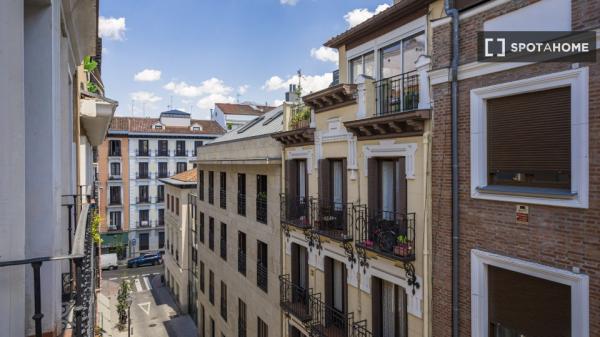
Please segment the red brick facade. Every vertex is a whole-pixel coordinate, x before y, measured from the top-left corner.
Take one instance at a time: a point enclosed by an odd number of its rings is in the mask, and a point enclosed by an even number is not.
[[[600,64],[579,64],[589,68],[589,209],[529,205],[529,225],[516,225],[515,216],[516,203],[471,199],[470,154],[470,91],[473,89],[570,69],[572,64],[547,64],[531,65],[459,81],[459,151],[460,259],[460,336],[471,336],[471,279],[470,254],[472,249],[478,249],[570,271],[574,267],[580,268],[581,272],[589,276],[589,336],[600,336]],[[433,117],[432,173],[433,227],[433,276],[432,311],[433,337],[451,336],[452,311],[451,290],[452,263],[451,236],[451,155],[450,82],[434,85],[432,91],[434,102]],[[476,61],[476,34],[483,29],[484,21],[536,1],[511,1],[460,21],[460,65]],[[573,30],[597,29],[600,25],[600,0],[574,1],[572,5],[572,20]],[[450,47],[449,43],[450,25],[446,24],[433,29],[433,70],[449,66]]]

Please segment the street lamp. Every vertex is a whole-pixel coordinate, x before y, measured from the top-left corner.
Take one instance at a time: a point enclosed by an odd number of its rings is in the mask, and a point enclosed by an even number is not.
[[[131,305],[133,301],[133,297],[130,293],[127,297],[126,302],[128,306],[128,337],[132,336],[131,335],[131,310],[130,312]]]

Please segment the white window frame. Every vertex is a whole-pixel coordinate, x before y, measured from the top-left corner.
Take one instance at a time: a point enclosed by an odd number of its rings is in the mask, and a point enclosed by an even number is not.
[[[588,152],[589,144],[588,130],[589,80],[589,71],[587,67],[579,68],[525,79],[471,90],[470,95],[470,109],[471,193],[471,198],[490,200],[578,208],[588,208],[589,174]],[[491,191],[483,191],[479,189],[487,186],[487,119],[486,100],[494,98],[509,96],[567,86],[571,88],[571,198],[556,198],[549,196],[525,196],[516,194],[498,193]]]
[[[540,264],[491,253],[473,249],[471,253],[471,325],[472,337],[489,337],[488,316],[488,266],[492,266],[566,285],[571,288],[571,337],[589,337],[589,276]]]

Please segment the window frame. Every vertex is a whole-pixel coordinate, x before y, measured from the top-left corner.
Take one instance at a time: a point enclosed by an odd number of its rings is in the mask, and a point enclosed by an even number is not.
[[[589,208],[589,202],[589,138],[588,134],[589,86],[589,70],[587,66],[581,68],[547,74],[530,78],[473,89],[470,93],[470,122],[471,198],[478,199],[578,208]],[[560,195],[549,193],[545,193],[543,188],[533,190],[537,193],[504,192],[500,193],[494,190],[488,189],[487,156],[487,111],[486,100],[489,99],[546,90],[570,85],[571,91],[571,194]],[[521,190],[528,191],[527,187]]]

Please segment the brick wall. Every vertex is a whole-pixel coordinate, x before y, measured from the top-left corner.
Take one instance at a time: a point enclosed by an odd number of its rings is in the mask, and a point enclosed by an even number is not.
[[[589,104],[590,206],[587,210],[569,208],[529,205],[530,218],[528,226],[515,224],[515,203],[470,199],[470,124],[469,95],[471,89],[545,74],[570,69],[570,64],[537,64],[459,81],[459,151],[460,245],[460,336],[471,335],[470,252],[474,248],[534,262],[566,270],[576,267],[589,276],[590,336],[600,336],[600,117],[600,64],[581,64],[590,68]],[[432,157],[433,239],[433,337],[451,336],[451,267],[451,178],[450,83],[433,86],[434,109]],[[512,1],[470,18],[461,21],[461,64],[472,62],[476,57],[475,35],[485,20],[513,10],[534,1]],[[600,2],[590,1],[574,1],[572,20],[574,29],[591,29],[600,26]],[[433,29],[434,51],[434,69],[449,65],[448,42],[449,24]]]

